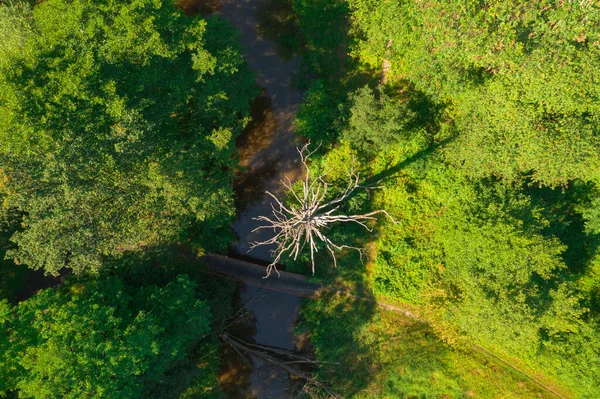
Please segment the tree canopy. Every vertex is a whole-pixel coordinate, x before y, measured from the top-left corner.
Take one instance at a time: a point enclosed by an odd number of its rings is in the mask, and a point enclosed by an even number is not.
[[[373,244],[371,256],[364,266],[353,256],[338,262],[334,278],[326,270],[320,276],[333,284],[354,284],[357,291],[387,303],[399,304],[426,319],[438,338],[460,349],[478,345],[535,373],[546,374],[543,380],[563,393],[585,398],[598,397],[600,288],[600,205],[599,201],[600,145],[597,61],[600,51],[600,7],[594,2],[541,1],[411,1],[341,0],[315,11],[305,5],[319,2],[295,0],[301,27],[311,27],[326,19],[337,23],[337,42],[307,34],[305,63],[314,75],[297,118],[298,133],[316,142],[321,137],[327,146],[310,170],[334,176],[354,161],[366,184],[376,180],[381,187],[366,198],[355,198],[354,205],[364,212],[385,208],[399,223],[381,223],[371,237],[345,226],[329,233],[351,245]],[[381,396],[495,396],[491,387],[465,388],[460,386],[471,378],[444,377],[442,349],[429,361],[421,352],[398,361],[411,342],[406,337],[390,342],[372,331],[402,332],[408,322],[387,323],[382,311],[360,309],[332,300],[333,304],[308,304],[305,318],[320,359],[361,365],[336,371],[318,366],[317,375],[342,386],[346,397]],[[334,55],[350,53],[342,69],[333,68]],[[466,362],[466,354],[448,368],[457,373]],[[534,397],[534,393],[513,393],[508,386],[504,396]],[[329,59],[328,69],[315,61]],[[363,359],[370,359],[376,366],[370,369]],[[410,379],[423,372],[418,383]]]
[[[0,357],[0,370],[4,386],[0,386],[0,392],[17,389],[21,397],[42,398],[138,398],[145,385],[158,379],[171,363],[184,357],[191,344],[209,329],[210,311],[206,304],[196,299],[195,285],[187,276],[183,275],[164,287],[148,286],[140,290],[133,289],[115,277],[86,282],[77,282],[58,289],[48,289],[21,303],[12,310],[4,303],[0,304],[0,321],[3,326],[2,333],[8,336],[0,341],[5,346]]]
[[[289,83],[306,90],[294,124],[298,135],[316,144],[310,157],[300,150],[305,173],[299,183],[283,179],[280,187],[271,187],[274,216],[253,216],[275,235],[253,245],[276,244],[275,261],[284,261],[290,272],[313,267],[314,276],[336,293],[304,304],[299,325],[309,331],[316,361],[308,384],[349,397],[551,397],[552,389],[566,397],[597,398],[600,394],[600,74],[600,4],[591,1],[357,0],[260,0],[260,40],[275,40],[300,58],[298,74]],[[0,396],[43,398],[115,398],[204,397],[216,395],[219,335],[209,333],[212,313],[224,331],[230,326],[234,286],[207,278],[188,247],[203,251],[227,247],[234,212],[233,173],[245,174],[236,161],[235,140],[249,120],[249,101],[259,92],[242,56],[238,33],[220,17],[186,17],[172,0],[12,0],[0,3],[0,257],[7,258],[0,265]],[[16,263],[56,275],[65,267],[73,270],[59,287],[36,292]],[[256,171],[272,176],[285,162],[269,162]],[[372,220],[379,212],[391,216],[390,222]],[[188,12],[201,7],[186,1]],[[328,250],[341,250],[331,261]],[[277,125],[263,123],[260,132]],[[534,385],[523,374],[541,380]]]
[[[386,2],[366,0],[349,0],[359,39],[353,51],[362,62],[379,69],[386,58],[390,63],[390,80],[408,82],[438,103],[446,104],[446,126],[457,138],[445,151],[446,160],[474,177],[495,175],[512,180],[525,172],[536,181],[553,187],[573,179],[597,179],[600,173],[599,90],[600,71],[595,66],[600,53],[600,7],[593,1],[553,1],[531,2],[519,0],[499,2],[471,0]]]
[[[109,0],[101,2],[50,0],[31,8],[21,2],[0,6],[0,30],[4,39],[0,45],[0,169],[5,208],[16,208],[25,213],[23,228],[12,237],[19,247],[11,253],[19,262],[54,274],[66,264],[77,272],[100,269],[104,257],[175,240],[192,224],[200,223],[206,231],[226,224],[233,212],[230,171],[234,149],[233,140],[244,125],[249,101],[256,93],[252,75],[243,61],[235,32],[221,19],[186,18],[171,1],[140,0],[132,1]]]
[[[348,142],[360,155],[372,157],[381,151],[389,150],[393,145],[407,140],[411,134],[411,123],[416,117],[415,112],[411,110],[407,102],[393,101],[382,89],[375,92],[367,86],[359,89],[349,97],[352,104],[348,125],[341,135],[341,139]]]

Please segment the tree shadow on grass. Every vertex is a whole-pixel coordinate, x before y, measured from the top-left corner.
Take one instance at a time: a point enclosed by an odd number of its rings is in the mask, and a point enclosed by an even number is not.
[[[585,220],[579,208],[589,202],[594,195],[594,185],[589,182],[579,182],[575,181],[565,188],[558,188],[540,187],[529,183],[524,186],[525,192],[531,197],[532,205],[539,207],[543,215],[551,223],[542,231],[546,237],[556,237],[567,246],[562,258],[570,272],[580,275],[584,275],[591,260],[600,246],[600,241],[597,236],[587,233],[585,229]]]
[[[454,140],[456,136],[453,136],[434,143],[401,161],[381,172],[369,177],[366,182],[366,185],[372,185],[392,176],[397,173],[406,168],[413,163],[423,159],[434,153],[439,149],[443,148]]]
[[[316,379],[342,397],[349,397],[365,388],[370,382],[377,367],[377,360],[373,355],[370,347],[361,340],[361,332],[376,316],[377,306],[366,277],[366,253],[361,257],[359,252],[351,249],[336,252],[337,268],[333,268],[333,260],[327,249],[323,248],[317,254],[315,261],[315,278],[323,280],[325,288],[317,300],[305,300],[302,310],[298,329],[308,331],[318,364],[314,372]],[[326,233],[334,243],[361,246],[366,245],[370,239],[369,233],[357,225],[343,225],[334,227]]]
[[[380,309],[367,281],[367,273],[357,254],[348,252],[338,259],[339,267],[330,273],[328,286],[330,290],[317,300],[305,302],[302,312],[302,327],[310,331],[312,343],[318,360],[324,362],[317,367],[316,378],[344,398],[367,394],[373,397],[403,397],[407,395],[417,397],[439,397],[446,394],[456,397],[467,391],[467,384],[461,382],[461,377],[454,371],[450,357],[452,349],[441,341],[427,324],[387,310]],[[373,239],[367,232],[357,241]],[[321,271],[322,276],[329,271]]]
[[[375,306],[373,302],[341,294],[328,293],[319,300],[307,301],[301,311],[301,328],[308,329],[311,335],[311,342],[316,354],[317,360],[322,362],[317,367],[315,374],[317,379],[343,397],[348,397],[366,387],[370,380],[376,361],[371,357],[370,348],[359,340],[360,329],[369,322],[375,313]]]
[[[328,292],[317,301],[306,301],[302,313],[303,327],[309,330],[318,360],[329,362],[319,365],[316,374],[317,378],[343,397],[363,396],[378,397],[500,397],[505,393],[509,396],[519,398],[536,397],[548,397],[539,388],[529,383],[524,377],[473,352],[469,349],[451,346],[444,342],[429,324],[377,305],[369,284],[367,274],[369,266],[364,267],[356,253],[349,252],[338,257],[338,269],[325,268],[326,260],[324,256],[320,257],[320,275],[328,281],[328,287],[341,292]],[[366,246],[377,236],[358,230],[345,229],[344,234],[356,236],[353,245]]]
[[[412,320],[406,330],[400,330],[401,334],[413,334],[415,350],[407,354],[405,367],[412,367],[409,362],[418,363],[420,350],[433,353],[431,361],[426,362],[419,371],[393,382],[394,371],[389,371],[389,377],[382,369],[387,361],[395,367],[402,364],[383,358],[380,339],[393,332],[383,330],[380,337],[369,332],[373,329],[379,328],[381,315],[368,278],[373,246],[380,233],[376,227],[371,232],[356,224],[339,224],[327,231],[327,235],[334,243],[366,248],[361,257],[357,250],[346,250],[337,254],[337,269],[330,268],[333,263],[326,250],[320,251],[317,263],[317,277],[323,279],[329,290],[319,301],[306,303],[302,313],[303,324],[312,334],[312,341],[318,360],[330,362],[319,366],[317,374],[321,381],[343,396],[348,397],[372,388],[373,381],[387,381],[390,386],[387,392],[393,394],[410,393],[408,386],[416,381],[430,379],[441,372],[445,365],[440,347],[444,346],[437,338],[428,342],[423,341],[422,337],[434,334],[428,326]],[[413,163],[427,157],[453,139],[447,138],[424,149],[370,178],[367,183],[373,184],[392,176]],[[364,196],[353,204],[345,203],[339,211],[346,214],[363,213],[375,210],[372,196]],[[453,381],[447,380],[449,391]]]

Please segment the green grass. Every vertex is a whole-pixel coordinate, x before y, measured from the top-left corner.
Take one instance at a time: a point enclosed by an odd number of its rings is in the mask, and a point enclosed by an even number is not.
[[[554,398],[551,394],[544,391],[525,377],[492,358],[472,350],[453,347],[442,342],[428,325],[391,311],[378,309],[370,303],[341,296],[332,296],[319,301],[306,302],[302,312],[303,326],[311,332],[317,359],[329,362],[318,366],[317,377],[344,398]]]

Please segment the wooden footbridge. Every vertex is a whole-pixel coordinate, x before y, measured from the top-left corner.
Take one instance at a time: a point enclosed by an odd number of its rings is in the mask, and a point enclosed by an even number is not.
[[[271,290],[308,298],[316,298],[324,286],[319,282],[312,282],[305,276],[289,272],[281,271],[279,277],[276,273],[272,273],[270,277],[266,278],[266,268],[258,264],[239,259],[216,254],[208,254],[199,259],[206,267],[205,271],[210,274],[222,277]]]

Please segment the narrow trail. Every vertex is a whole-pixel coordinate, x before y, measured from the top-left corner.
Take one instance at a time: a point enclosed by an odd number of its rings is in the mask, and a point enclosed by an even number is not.
[[[475,351],[478,351],[492,357],[523,376],[548,393],[560,399],[567,399],[566,397],[560,394],[553,389],[536,378],[483,346],[477,344],[473,344],[472,347]],[[360,300],[372,303],[385,310],[401,314],[406,317],[427,325],[431,325],[427,320],[420,317],[409,310],[380,300],[361,297],[342,291],[334,291],[333,293],[337,295],[344,295],[354,300]]]

